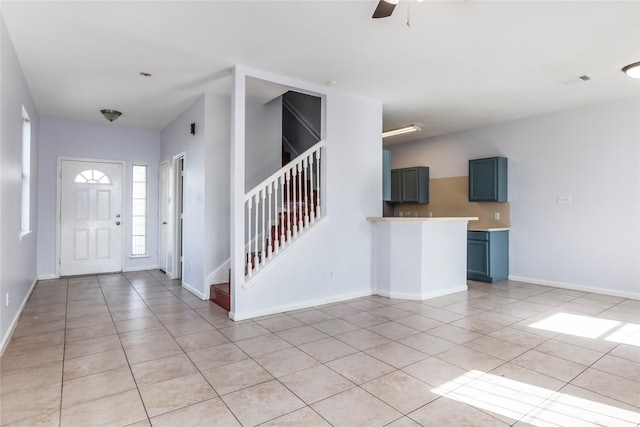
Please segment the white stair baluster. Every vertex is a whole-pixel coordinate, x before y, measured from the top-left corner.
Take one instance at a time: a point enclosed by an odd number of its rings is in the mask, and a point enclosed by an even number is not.
[[[297,237],[298,230],[297,215],[297,182],[296,177],[297,179],[296,171],[297,169],[295,165],[291,170],[291,177],[292,181],[291,184],[293,187],[293,197],[291,203],[290,201],[290,206],[292,206],[293,213],[292,220],[293,226],[292,224],[293,233],[293,237]]]
[[[255,246],[254,244],[255,250],[254,255],[253,264],[252,268],[257,269],[259,265],[258,248],[258,226],[259,220],[258,222],[259,214],[259,192],[255,196],[255,213],[256,211],[255,220],[255,234],[254,238]]]
[[[280,186],[280,178],[278,177],[273,184],[273,189],[274,193],[273,200],[273,211],[276,227],[274,234],[275,251],[276,255],[280,250],[280,245],[283,243],[280,239],[280,225],[278,213],[278,189]]]
[[[315,208],[316,212],[316,216],[317,218],[320,214],[321,210],[320,201],[320,185],[321,187],[320,178],[321,178],[320,173],[320,164],[321,156],[320,158],[321,148],[316,151],[316,176],[317,184],[316,188],[317,192],[316,199],[316,204]]]
[[[266,226],[265,215],[265,207],[266,189],[262,189],[260,193],[261,193],[261,214],[262,224],[261,228],[262,230],[261,237],[262,235],[261,242],[261,246],[262,250],[261,254],[260,259],[261,264],[264,264],[265,260],[266,252],[266,231],[265,224]]]
[[[275,244],[273,240],[272,225],[272,205],[273,189],[274,183],[270,182],[267,187],[268,195],[268,223],[267,225],[268,239],[267,258],[270,259],[272,254],[273,248]]]
[[[311,224],[315,223],[315,210],[313,209],[314,203],[314,199],[313,195],[314,185],[313,169],[314,161],[313,163],[314,156],[312,152],[309,157],[309,163],[308,167],[309,173],[309,186],[310,194],[309,196],[311,203],[309,215],[310,216]]]
[[[252,219],[252,198],[247,199],[247,209],[248,213],[247,218],[248,218],[247,223],[247,231],[248,251],[246,254],[245,260],[247,267],[247,275],[251,278],[252,270],[249,264],[250,263],[251,255],[250,251],[251,245],[251,241]]]
[[[308,193],[308,180],[307,182],[308,176],[308,161],[306,157],[302,162],[303,179],[302,180],[303,184],[304,198],[303,206],[304,210],[304,225],[306,228],[309,224],[309,216]]]
[[[283,223],[285,210],[284,211],[285,195],[285,179],[282,174],[279,179],[281,192],[281,210],[278,221],[278,225],[279,233],[280,237],[279,246],[285,245],[285,223]]]
[[[289,171],[287,171],[285,176],[286,180],[286,188],[287,202],[286,219],[285,219],[287,230],[287,240],[290,241],[292,235],[291,230],[291,220],[290,213],[288,209],[289,206],[291,202],[290,201],[291,190],[290,175]]]
[[[300,209],[302,205],[303,199],[304,201],[303,194],[303,190],[301,186],[302,172],[302,164],[298,163],[296,166],[297,179],[298,195],[298,199],[296,199],[296,211],[298,216],[297,221],[298,227],[298,231],[302,233],[303,227],[303,220],[304,214]]]

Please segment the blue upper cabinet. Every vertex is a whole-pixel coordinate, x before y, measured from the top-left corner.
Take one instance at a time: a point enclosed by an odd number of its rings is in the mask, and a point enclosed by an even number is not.
[[[502,202],[506,202],[508,197],[507,176],[507,169],[508,165],[507,158],[503,157],[488,158],[469,160],[469,201],[478,202],[485,201]]]
[[[390,203],[429,203],[429,167],[411,167],[391,170],[391,194]]]

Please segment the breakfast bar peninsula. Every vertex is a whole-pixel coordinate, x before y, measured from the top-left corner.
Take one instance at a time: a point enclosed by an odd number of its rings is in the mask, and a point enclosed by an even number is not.
[[[374,236],[373,254],[374,264],[374,285],[379,295],[403,299],[422,300],[467,290],[467,226],[469,221],[478,220],[478,217],[368,217],[369,221],[373,222]]]

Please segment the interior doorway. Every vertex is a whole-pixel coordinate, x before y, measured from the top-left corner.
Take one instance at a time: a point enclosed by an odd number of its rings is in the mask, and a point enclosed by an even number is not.
[[[175,187],[175,213],[174,215],[176,227],[175,240],[175,249],[177,265],[176,271],[177,276],[173,278],[175,279],[183,277],[183,241],[184,219],[184,165],[185,161],[184,154],[174,157],[175,171],[176,178],[175,179],[176,186]]]

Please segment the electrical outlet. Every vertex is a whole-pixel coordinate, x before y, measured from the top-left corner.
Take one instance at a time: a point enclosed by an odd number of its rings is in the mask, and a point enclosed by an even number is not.
[[[433,217],[433,213],[432,212],[428,212],[428,217],[431,217],[429,218]]]
[[[568,195],[558,195],[557,198],[557,204],[571,204],[572,202],[572,196]]]
[[[499,220],[500,218],[500,214],[499,212],[495,212],[494,215],[494,220]]]

